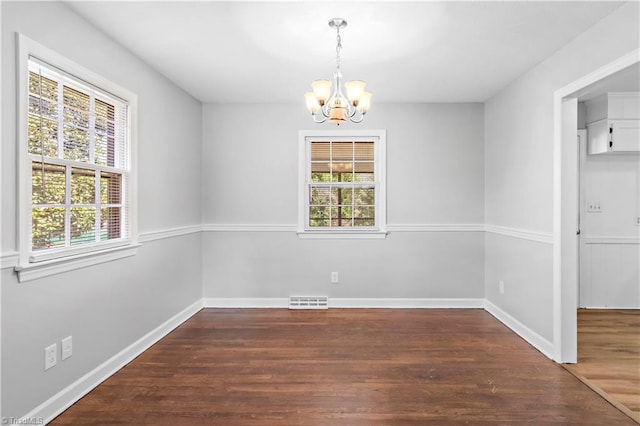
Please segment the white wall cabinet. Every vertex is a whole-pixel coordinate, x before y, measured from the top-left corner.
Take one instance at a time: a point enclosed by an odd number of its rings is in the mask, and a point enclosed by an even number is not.
[[[621,93],[608,93],[585,102],[586,108],[586,118],[588,134],[588,143],[587,150],[588,154],[640,152],[640,92],[623,92]]]

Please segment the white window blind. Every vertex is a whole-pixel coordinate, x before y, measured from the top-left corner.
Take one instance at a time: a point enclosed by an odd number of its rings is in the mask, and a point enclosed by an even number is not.
[[[128,115],[126,102],[31,56],[28,62],[28,155],[31,166],[31,201],[30,230],[31,261],[43,260],[84,247],[100,247],[106,244],[126,240],[129,236],[129,199],[127,191],[129,176]]]

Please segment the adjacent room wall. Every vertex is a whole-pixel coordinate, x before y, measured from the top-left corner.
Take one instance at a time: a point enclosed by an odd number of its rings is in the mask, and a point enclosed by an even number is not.
[[[2,12],[2,258],[1,285],[2,321],[2,416],[20,418],[195,302],[202,298],[201,234],[184,234],[180,229],[201,225],[201,143],[201,104],[79,17],[63,4],[55,2],[1,2]],[[12,268],[16,247],[16,99],[15,32],[23,34],[138,95],[138,223],[143,242],[136,256],[24,283],[18,283]],[[73,356],[44,372],[44,347],[54,343],[69,335],[73,335]],[[173,230],[176,237],[161,231]]]
[[[579,294],[580,306],[590,308],[640,308],[640,227],[635,222],[640,215],[640,153],[627,153],[586,155],[586,141],[582,141],[581,158],[581,216]],[[591,203],[597,203],[602,209],[598,212],[589,212],[585,207]]]
[[[553,206],[553,95],[556,90],[638,48],[638,2],[629,2],[620,7],[546,60],[522,76],[485,103],[485,193],[486,221],[489,231],[486,241],[485,296],[495,307],[509,315],[523,326],[549,344],[553,344],[553,262],[552,258]],[[499,291],[499,281],[504,283],[504,294]],[[516,251],[520,256],[503,256]]]
[[[385,240],[300,240],[295,232],[298,208],[298,131],[304,129],[328,129],[313,123],[301,104],[287,105],[205,105],[203,114],[204,208],[204,297],[222,305],[220,299],[251,300],[270,298],[286,298],[292,295],[327,295],[331,298],[359,299],[481,299],[483,295],[484,232],[463,230],[459,225],[477,224],[480,231],[483,221],[483,106],[479,104],[375,104],[359,128],[387,129],[387,215],[390,233]],[[339,271],[340,283],[330,284],[331,271]],[[434,231],[434,225],[448,224],[454,231]]]

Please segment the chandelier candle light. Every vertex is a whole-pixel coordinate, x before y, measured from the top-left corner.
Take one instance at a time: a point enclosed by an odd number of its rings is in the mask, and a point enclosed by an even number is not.
[[[369,108],[372,94],[364,91],[366,82],[358,80],[348,81],[345,85],[347,96],[343,95],[341,86],[342,76],[340,69],[340,51],[342,47],[341,41],[340,30],[347,26],[347,21],[341,18],[335,18],[329,21],[329,26],[336,29],[337,35],[336,58],[336,70],[333,74],[333,93],[332,89],[332,82],[328,80],[316,80],[312,82],[312,92],[305,93],[306,105],[312,115],[315,122],[320,123],[327,121],[339,125],[348,120],[355,123],[361,123]]]

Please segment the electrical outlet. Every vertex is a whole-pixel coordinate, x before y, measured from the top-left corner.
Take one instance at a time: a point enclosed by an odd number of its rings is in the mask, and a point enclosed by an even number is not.
[[[500,294],[504,294],[505,290],[504,281],[500,280],[499,283],[499,290]]]
[[[338,283],[339,281],[339,279],[338,272],[331,272],[331,283]]]
[[[602,212],[602,208],[600,202],[590,201],[588,202],[587,203],[587,212],[592,213],[600,213]]]
[[[61,360],[64,360],[72,356],[72,336],[69,336],[61,340]]]
[[[44,349],[45,355],[45,371],[55,366],[57,362],[57,344],[54,343]]]

